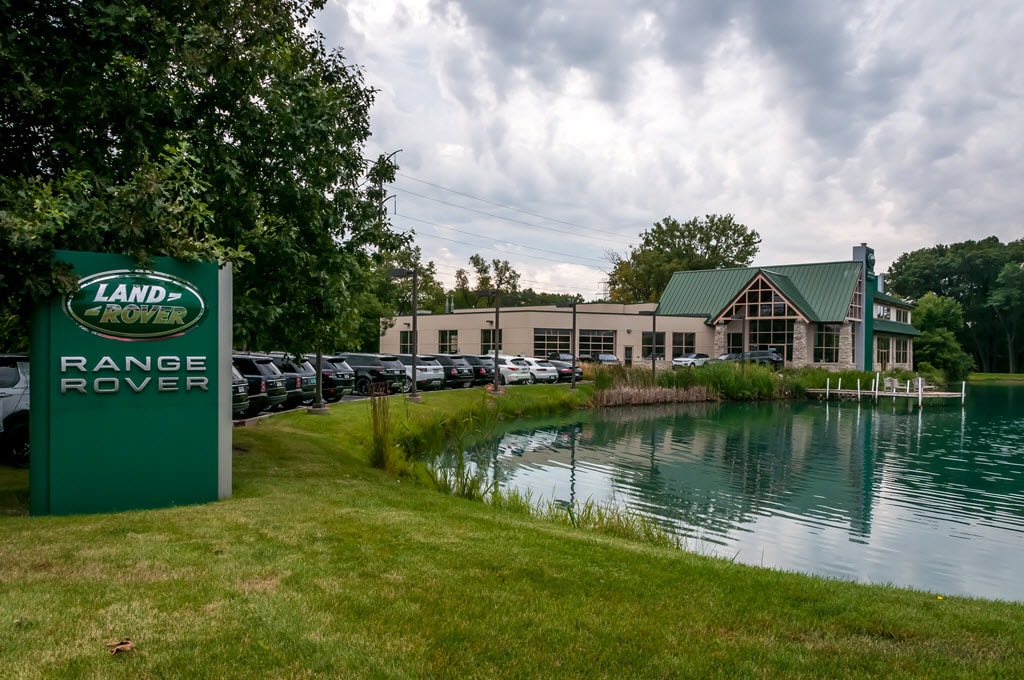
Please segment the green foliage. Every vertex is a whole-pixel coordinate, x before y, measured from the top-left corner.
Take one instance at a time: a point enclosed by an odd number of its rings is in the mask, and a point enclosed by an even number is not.
[[[1010,373],[1016,372],[1024,355],[1024,342],[1020,341],[1024,333],[1024,262],[1008,262],[1003,267],[989,295],[987,306],[993,310],[1003,330],[1007,343],[1006,351]]]
[[[34,300],[57,294],[72,284],[67,271],[49,257],[54,247],[126,253],[142,260],[158,254],[238,260],[243,250],[251,260],[234,272],[236,344],[252,349],[280,348],[296,351],[343,342],[365,309],[354,303],[381,248],[396,250],[403,242],[390,230],[381,207],[396,166],[386,156],[371,163],[363,158],[373,92],[339,52],[327,52],[320,34],[309,29],[309,20],[323,2],[215,0],[197,4],[163,4],[131,0],[113,5],[90,3],[0,4],[0,71],[5,74],[5,103],[0,135],[0,211],[32,226],[19,228],[18,257],[0,260],[0,302],[22,312]]]
[[[923,362],[933,369],[938,369],[944,373],[947,380],[954,382],[965,380],[975,367],[973,358],[962,349],[952,331],[945,329],[940,329],[922,333],[914,342],[914,354],[915,362],[920,366]]]
[[[922,296],[918,301],[917,307],[913,314],[913,326],[922,332],[929,331],[935,331],[944,329],[956,333],[962,330],[964,325],[962,305],[954,299],[940,296],[930,292]]]
[[[1010,327],[1001,322],[996,309],[1013,310],[1015,297],[1011,294],[992,298],[993,291],[1000,287],[999,277],[1008,264],[1019,265],[1024,261],[1024,239],[1004,244],[993,236],[979,241],[970,240],[950,245],[940,245],[902,254],[891,266],[886,276],[888,289],[905,298],[921,300],[929,291],[940,297],[954,299],[962,306],[964,325],[955,331],[957,339],[974,358],[983,371],[1007,370],[1013,356],[1020,357],[1024,348],[1024,339]]]
[[[740,223],[735,222],[731,214],[719,216],[714,214],[680,223],[669,215],[641,234],[641,245],[631,249],[627,258],[609,251],[608,256],[612,266],[609,276],[609,296],[612,302],[631,303],[657,301],[667,286],[672,274],[678,271],[740,267],[749,265],[757,253],[761,238],[757,232]]]

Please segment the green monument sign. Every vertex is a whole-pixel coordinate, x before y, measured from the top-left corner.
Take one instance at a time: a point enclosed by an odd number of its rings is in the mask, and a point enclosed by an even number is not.
[[[114,511],[206,502],[229,496],[231,489],[231,358],[231,270],[212,263],[188,263],[156,257],[150,269],[141,269],[128,257],[104,254],[58,251],[55,259],[70,263],[79,279],[79,291],[41,307],[33,318],[31,364],[32,375],[30,505],[32,514],[65,514]]]

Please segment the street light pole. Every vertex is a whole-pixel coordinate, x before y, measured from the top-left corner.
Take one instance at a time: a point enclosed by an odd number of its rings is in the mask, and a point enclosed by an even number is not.
[[[657,345],[656,340],[656,309],[654,310],[645,310],[639,311],[639,315],[651,316],[652,320],[651,356],[652,376],[656,378],[656,361],[657,357],[656,350]]]
[[[556,307],[571,308],[572,312],[572,327],[570,351],[571,359],[571,385],[570,389],[574,390],[577,389],[576,384],[576,357],[577,349],[576,345],[577,327],[577,302],[570,303],[556,303]]]
[[[417,307],[418,289],[418,273],[416,269],[394,268],[388,270],[388,276],[392,278],[412,278],[411,302],[412,312],[412,356],[411,363],[412,381],[410,392],[407,396],[408,401],[418,402],[422,401],[417,388],[418,332],[417,325],[418,311]]]
[[[494,365],[493,388],[492,394],[498,394],[502,393],[499,382],[500,374],[499,355],[500,319],[500,292],[497,288],[488,290],[476,291],[477,298],[494,297],[495,312],[493,344]]]

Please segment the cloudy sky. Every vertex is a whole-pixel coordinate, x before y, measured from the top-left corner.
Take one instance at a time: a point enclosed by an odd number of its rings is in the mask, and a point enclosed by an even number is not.
[[[367,84],[377,89],[370,154],[397,152],[400,171],[389,206],[395,227],[416,232],[416,242],[447,282],[472,254],[511,261],[525,287],[548,292],[580,292],[588,301],[602,295],[610,250],[625,255],[642,232],[667,215],[681,220],[727,212],[762,236],[758,265],[844,260],[862,240],[875,248],[881,272],[900,254],[923,247],[995,235],[1005,242],[1024,237],[1024,10],[1019,0],[941,1],[707,0],[330,0],[315,23],[331,47],[341,47],[348,61],[362,67]]]

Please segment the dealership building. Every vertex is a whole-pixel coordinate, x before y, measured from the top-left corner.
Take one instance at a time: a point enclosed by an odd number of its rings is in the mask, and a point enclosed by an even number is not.
[[[882,278],[874,273],[874,253],[865,243],[854,247],[851,261],[675,272],[659,302],[638,304],[583,303],[570,307],[544,306],[464,309],[441,315],[417,316],[418,353],[493,353],[496,340],[501,353],[544,357],[554,352],[584,355],[613,354],[628,364],[650,360],[651,355],[669,358],[697,351],[713,357],[728,353],[773,348],[783,356],[787,366],[818,366],[833,370],[858,368],[869,371],[913,367],[913,340],[919,333],[911,324],[912,304],[885,293]],[[413,345],[412,316],[401,316],[381,338],[381,352],[410,354]]]

